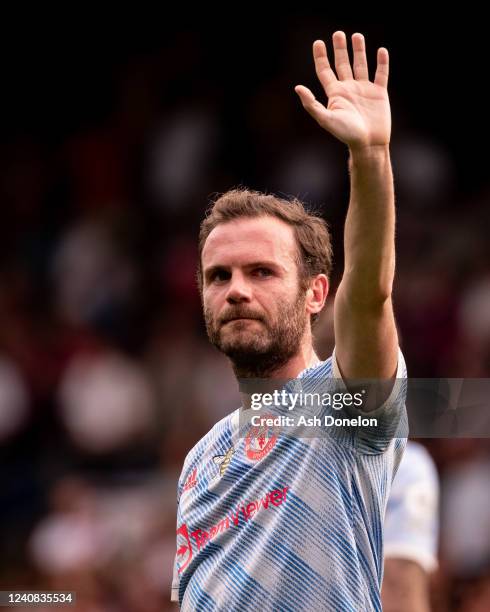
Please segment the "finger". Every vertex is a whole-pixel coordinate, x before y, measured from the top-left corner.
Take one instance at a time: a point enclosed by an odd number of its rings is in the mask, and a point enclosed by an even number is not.
[[[322,40],[316,40],[313,44],[313,54],[316,73],[318,78],[328,95],[328,90],[331,83],[337,81],[337,78],[329,63],[326,46]]]
[[[335,65],[336,70],[339,80],[353,79],[353,78],[348,51],[346,37],[344,31],[337,31],[332,35],[334,49]]]
[[[312,107],[316,101],[315,97],[311,91],[311,90],[306,87],[302,85],[298,85],[294,88],[306,110]]]
[[[386,48],[379,48],[377,54],[377,67],[374,82],[376,84],[386,88],[387,87],[389,72],[389,56],[388,52]]]
[[[316,100],[312,92],[306,87],[298,84],[294,89],[300,98],[303,106],[308,113],[321,125],[326,128],[330,122],[330,118],[331,112],[326,109],[323,104]]]
[[[366,56],[364,35],[358,33],[352,34],[353,60],[354,77],[358,80],[369,80],[368,66]]]

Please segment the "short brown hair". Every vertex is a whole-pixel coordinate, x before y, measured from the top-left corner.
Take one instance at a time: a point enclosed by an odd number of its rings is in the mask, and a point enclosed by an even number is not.
[[[329,230],[326,222],[316,214],[307,211],[303,203],[296,198],[289,199],[283,199],[271,194],[267,194],[245,188],[239,187],[230,190],[216,198],[212,203],[200,227],[197,278],[200,292],[202,293],[203,284],[202,265],[202,253],[206,240],[213,229],[219,224],[244,217],[257,217],[269,215],[280,219],[293,227],[298,247],[299,258],[298,263],[299,276],[301,285],[305,288],[309,280],[320,273],[330,276],[332,265],[332,248]]]

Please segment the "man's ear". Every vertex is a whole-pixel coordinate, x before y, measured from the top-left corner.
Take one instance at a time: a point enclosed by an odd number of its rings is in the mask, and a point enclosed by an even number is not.
[[[328,277],[324,274],[319,274],[309,280],[309,286],[306,292],[306,310],[311,314],[319,313],[323,309],[329,290],[329,284]]]

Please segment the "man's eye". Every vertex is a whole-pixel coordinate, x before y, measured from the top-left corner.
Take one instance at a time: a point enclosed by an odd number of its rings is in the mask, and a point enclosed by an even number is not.
[[[230,273],[224,270],[216,270],[211,276],[210,280],[212,281],[210,282],[223,282],[229,280],[230,276]]]
[[[272,271],[270,269],[262,267],[258,268],[257,267],[254,271],[254,275],[261,277],[268,277],[272,275]]]

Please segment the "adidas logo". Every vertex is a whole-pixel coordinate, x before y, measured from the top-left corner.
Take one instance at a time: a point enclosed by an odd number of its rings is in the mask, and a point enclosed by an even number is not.
[[[184,484],[183,491],[184,492],[196,486],[197,482],[197,468],[195,468],[191,473],[186,480]]]

